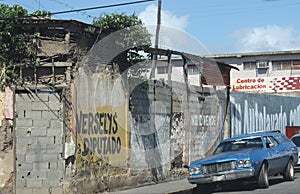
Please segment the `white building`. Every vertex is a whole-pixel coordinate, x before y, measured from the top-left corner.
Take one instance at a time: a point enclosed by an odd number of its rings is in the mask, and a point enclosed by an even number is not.
[[[300,49],[295,51],[264,52],[245,53],[231,54],[222,54],[206,56],[204,57],[216,59],[216,61],[226,63],[239,68],[239,71],[231,71],[231,90],[234,91],[248,92],[267,93],[289,93],[289,95],[297,95],[296,91],[300,91]]]

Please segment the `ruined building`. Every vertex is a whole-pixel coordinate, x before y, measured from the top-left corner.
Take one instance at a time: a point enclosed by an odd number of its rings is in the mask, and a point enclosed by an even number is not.
[[[184,165],[197,158],[209,155],[219,141],[228,134],[228,120],[229,78],[231,66],[196,56],[169,50],[152,49],[144,50],[152,56],[156,55],[165,56],[165,60],[154,61],[150,58],[120,73],[120,64],[110,63],[115,51],[104,39],[112,35],[94,26],[71,20],[59,20],[27,18],[22,21],[22,26],[35,32],[32,37],[37,45],[36,56],[36,65],[16,64],[17,72],[22,81],[19,86],[8,88],[0,93],[1,144],[0,157],[0,188],[18,193],[93,193],[125,187],[133,187],[148,183],[185,177]],[[159,67],[167,67],[169,73],[166,78],[154,78],[140,79],[135,73],[148,75],[154,66]],[[191,63],[199,68],[197,85],[190,85],[187,67]],[[174,55],[182,57],[183,64],[177,64],[171,60]],[[180,69],[179,74],[171,74],[176,68]]]

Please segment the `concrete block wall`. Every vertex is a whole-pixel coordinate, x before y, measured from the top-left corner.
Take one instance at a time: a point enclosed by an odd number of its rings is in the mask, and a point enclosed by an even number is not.
[[[31,93],[18,93],[17,91],[15,101],[15,154],[15,193],[55,193],[63,193],[64,169],[65,167],[63,157],[64,139],[63,120],[62,116],[63,106],[60,101],[60,97],[58,93],[39,93],[35,94]]]

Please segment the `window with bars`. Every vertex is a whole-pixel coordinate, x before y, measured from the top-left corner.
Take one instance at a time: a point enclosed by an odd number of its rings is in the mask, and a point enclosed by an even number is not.
[[[243,69],[246,70],[255,70],[256,68],[256,61],[250,61],[248,62],[243,62]]]
[[[272,61],[272,67],[273,71],[287,70],[291,70],[294,62],[293,60],[281,60],[277,61]],[[298,65],[300,65],[299,62]],[[295,61],[296,63],[296,60]]]
[[[188,65],[187,70],[188,70],[188,74],[191,75],[196,75],[200,74],[200,72],[199,68],[195,65]]]
[[[300,70],[300,60],[293,60],[293,62],[292,69],[295,70]]]
[[[158,66],[157,69],[157,74],[168,74],[168,66]]]

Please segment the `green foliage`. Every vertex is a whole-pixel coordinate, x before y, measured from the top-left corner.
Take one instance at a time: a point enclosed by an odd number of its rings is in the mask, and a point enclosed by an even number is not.
[[[29,35],[20,23],[20,18],[28,16],[28,11],[20,6],[18,5],[9,6],[4,4],[0,4],[0,88],[1,88],[15,84],[19,84],[20,82],[17,77],[16,70],[16,64],[29,63],[34,63],[35,59],[35,45],[34,40],[29,40],[27,35]],[[45,11],[37,11],[32,14],[41,17],[50,16],[50,13]]]
[[[17,23],[17,18],[26,16],[28,14],[27,10],[23,9],[21,6],[17,5],[10,7],[8,5],[0,4],[0,88],[17,82],[16,78],[15,69],[15,64],[20,62],[23,57],[27,56],[26,45],[24,40],[24,36],[19,34],[15,31],[14,27]]]
[[[128,48],[125,53],[120,53],[119,60],[121,57],[126,58],[128,63],[123,67],[125,63],[123,60],[123,64],[119,64],[121,71],[128,68],[128,67],[137,63],[143,60],[144,56],[138,53],[151,45],[151,34],[147,30],[140,19],[134,14],[130,15],[126,15],[123,13],[120,14],[116,13],[112,14],[105,14],[101,17],[93,21],[93,25],[100,26],[102,29],[115,32],[115,31],[119,31],[120,36],[116,42],[117,45],[124,48]],[[118,62],[120,63],[120,59]]]
[[[43,10],[38,10],[34,12],[30,15],[37,17],[38,18],[43,18],[47,17],[51,18],[51,12],[50,12]]]

